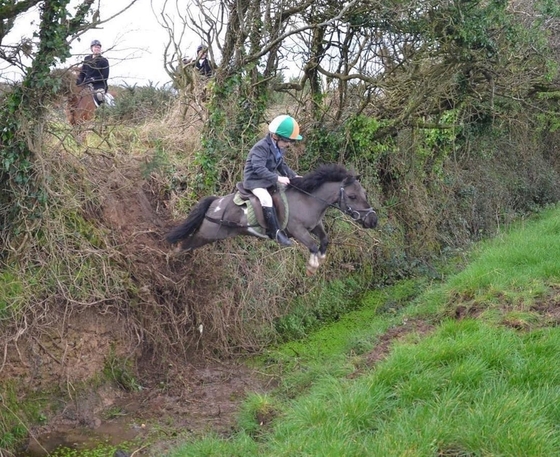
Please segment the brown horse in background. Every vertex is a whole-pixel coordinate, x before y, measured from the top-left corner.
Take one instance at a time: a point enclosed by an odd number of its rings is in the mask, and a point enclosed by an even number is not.
[[[97,107],[93,97],[93,93],[89,87],[86,86],[81,88],[77,92],[69,96],[67,102],[67,113],[66,111],[68,122],[73,126],[83,124],[93,119]]]
[[[90,121],[94,118],[96,110],[98,106],[94,99],[95,93],[89,85],[79,86],[75,83],[80,69],[75,67],[66,72],[63,78],[63,84],[67,102],[66,107],[66,114],[68,122],[73,126],[78,126],[86,123]],[[114,96],[110,94],[112,98]]]

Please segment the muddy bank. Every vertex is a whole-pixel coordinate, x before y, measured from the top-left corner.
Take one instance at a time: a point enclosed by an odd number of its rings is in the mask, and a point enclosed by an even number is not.
[[[180,381],[171,386],[155,379],[145,381],[146,385],[136,392],[125,392],[114,386],[106,387],[81,395],[48,418],[48,424],[31,431],[31,436],[27,444],[15,457],[45,457],[60,447],[78,450],[95,448],[101,444],[117,446],[124,443],[133,443],[132,447],[136,450],[135,456],[157,455],[166,445],[166,441],[173,442],[179,436],[185,436],[211,431],[226,435],[235,429],[238,409],[245,396],[252,392],[264,392],[270,387],[260,375],[245,366],[233,362],[206,364],[202,366],[192,366],[176,375]]]

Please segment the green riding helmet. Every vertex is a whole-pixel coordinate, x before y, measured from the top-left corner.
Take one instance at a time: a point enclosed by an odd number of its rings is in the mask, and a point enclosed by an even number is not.
[[[292,117],[288,115],[280,115],[273,119],[269,126],[269,132],[277,135],[286,141],[293,142],[297,140],[302,140],[303,138],[299,133],[299,126],[296,120]]]

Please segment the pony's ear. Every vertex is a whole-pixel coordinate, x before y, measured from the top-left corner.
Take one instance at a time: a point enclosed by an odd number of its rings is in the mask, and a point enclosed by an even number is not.
[[[356,177],[354,175],[350,175],[346,177],[345,177],[342,183],[343,188],[344,187],[353,183],[356,181]]]
[[[359,180],[361,176],[360,175],[356,173],[355,169],[352,168],[348,170],[350,175],[352,176],[357,180]]]

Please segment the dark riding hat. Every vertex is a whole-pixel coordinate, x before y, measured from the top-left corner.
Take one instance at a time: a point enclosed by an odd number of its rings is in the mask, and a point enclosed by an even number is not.
[[[90,48],[97,45],[98,46],[102,46],[100,41],[96,39],[95,39],[91,42],[90,47]]]
[[[201,51],[207,51],[208,49],[208,47],[204,45],[203,46],[202,44],[197,47],[197,54]]]

